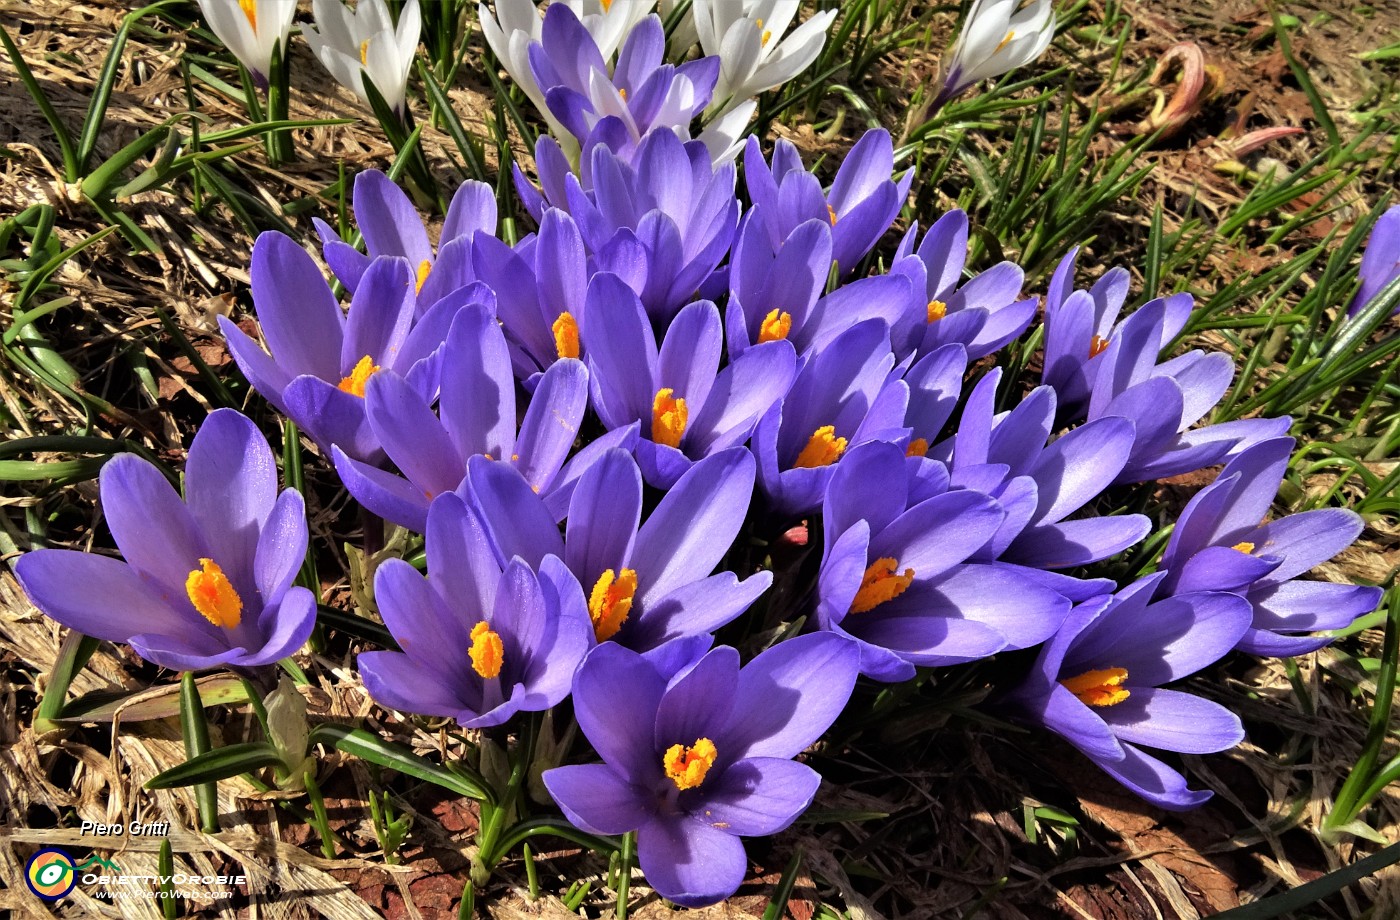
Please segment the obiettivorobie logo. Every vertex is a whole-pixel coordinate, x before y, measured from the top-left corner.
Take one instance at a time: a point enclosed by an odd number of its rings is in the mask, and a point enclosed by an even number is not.
[[[75,865],[71,858],[61,850],[49,848],[38,851],[27,861],[25,879],[30,890],[41,899],[53,901],[66,895],[75,887],[79,874],[95,867],[100,867],[118,875],[122,872],[117,865],[94,854],[80,864]]]
[[[68,854],[59,849],[47,848],[35,853],[26,863],[25,880],[30,890],[43,900],[55,901],[69,894],[77,883],[102,886],[92,895],[97,898],[120,899],[129,898],[152,899],[182,898],[198,901],[220,900],[234,897],[235,887],[247,884],[247,875],[200,875],[181,873],[165,875],[128,874],[112,861],[93,854],[76,865]]]

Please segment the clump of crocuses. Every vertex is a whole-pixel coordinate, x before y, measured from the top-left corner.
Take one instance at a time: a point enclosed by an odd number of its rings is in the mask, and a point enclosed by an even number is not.
[[[1207,422],[1237,372],[1230,357],[1199,350],[1164,356],[1191,320],[1192,298],[1176,293],[1127,311],[1131,273],[1118,267],[1077,291],[1072,248],[1038,299],[1013,261],[968,272],[970,225],[964,212],[919,216],[899,240],[889,236],[914,182],[886,130],[866,131],[834,169],[806,167],[796,145],[741,136],[759,94],[815,61],[837,11],[820,12],[789,32],[800,4],[753,0],[662,6],[670,32],[650,4],[560,0],[541,15],[532,4],[505,0],[480,10],[487,43],[550,124],[530,167],[507,163],[532,227],[505,219],[490,185],[463,182],[435,240],[406,192],[380,171],[354,181],[355,236],[316,220],[325,271],[296,238],[269,231],[252,248],[252,300],[262,343],[231,318],[219,321],[234,360],[258,395],[307,435],[360,510],[375,574],[356,586],[356,603],[379,614],[394,643],[358,652],[358,676],[379,706],[483,731],[514,758],[499,812],[484,795],[482,851],[489,850],[528,773],[582,832],[635,836],[638,863],[657,893],[687,907],[729,897],[749,870],[742,838],[780,833],[808,808],[823,780],[810,753],[848,705],[858,680],[896,685],[951,666],[1001,713],[1059,734],[1148,803],[1179,810],[1206,800],[1169,758],[1226,750],[1244,737],[1239,717],[1181,683],[1233,652],[1292,656],[1314,650],[1379,603],[1380,589],[1302,579],[1358,537],[1361,518],[1332,508],[1269,517],[1293,449],[1287,418]],[[226,408],[209,416],[191,444],[182,499],[164,472],[132,454],[114,457],[101,472],[101,509],[122,556],[41,549],[18,559],[15,572],[37,606],[57,621],[180,671],[224,666],[245,674],[295,655],[314,630],[317,598],[293,582],[309,550],[302,495],[277,488],[277,461],[253,421]],[[322,35],[307,34],[337,76],[362,93],[367,79],[401,112],[419,20],[417,3],[404,4],[395,30],[380,0],[315,2]],[[1041,54],[1054,31],[1049,1],[977,0],[954,49],[937,104]],[[236,51],[270,55],[292,3],[204,4]],[[1394,210],[1379,219],[1361,267],[1360,305],[1394,278]],[[1173,520],[1141,484],[1226,464]],[[856,695],[890,702],[919,684]],[[735,190],[743,151],[745,200]]]

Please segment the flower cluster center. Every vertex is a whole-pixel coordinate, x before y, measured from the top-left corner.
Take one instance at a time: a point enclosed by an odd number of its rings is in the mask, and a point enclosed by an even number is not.
[[[551,326],[557,357],[561,359],[577,359],[580,355],[580,349],[579,330],[577,322],[568,311],[564,311],[556,319]]]
[[[616,634],[628,618],[637,586],[636,570],[623,568],[619,574],[612,569],[605,570],[594,585],[590,597],[588,606],[597,641],[606,641]]]
[[[787,338],[791,330],[792,320],[790,313],[773,309],[762,320],[758,341],[760,344]]]
[[[1095,707],[1105,707],[1115,705],[1127,699],[1131,693],[1122,685],[1129,675],[1125,668],[1111,668],[1091,671],[1059,682],[1087,705]]]
[[[655,443],[678,448],[684,435],[688,419],[688,410],[685,398],[675,398],[673,388],[661,388],[655,395],[653,404],[652,421],[652,439]]]
[[[905,592],[915,577],[914,569],[906,568],[902,574],[897,573],[898,565],[896,558],[882,557],[867,567],[860,586],[850,608],[850,613],[865,613]]]
[[[827,425],[819,428],[814,432],[794,463],[794,468],[815,468],[829,465],[837,461],[843,454],[847,446],[847,439],[843,437],[836,437],[834,425]]]
[[[942,319],[946,316],[947,310],[947,306],[945,302],[936,299],[928,301],[927,308],[927,322],[932,323]]]
[[[356,364],[349,375],[345,376],[337,385],[339,390],[360,398],[364,397],[366,384],[371,376],[383,368],[373,363],[371,355],[364,355]]]
[[[701,737],[697,739],[693,745],[688,747],[678,743],[671,746],[663,755],[663,764],[667,776],[681,791],[697,787],[702,783],[717,757],[717,749],[710,739]]]
[[[213,624],[227,630],[240,625],[243,604],[240,597],[218,564],[208,558],[200,558],[200,568],[190,571],[186,580],[186,589],[189,599],[197,611]]]
[[[487,622],[483,620],[474,626],[470,634],[471,644],[469,654],[473,669],[480,676],[487,679],[496,678],[502,669],[504,652],[503,643],[498,633],[492,630]]]

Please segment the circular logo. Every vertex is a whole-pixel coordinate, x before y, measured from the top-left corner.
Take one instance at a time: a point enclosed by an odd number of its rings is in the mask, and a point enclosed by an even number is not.
[[[46,900],[56,900],[68,894],[76,884],[77,876],[73,862],[67,854],[57,849],[43,849],[34,854],[27,862],[25,879],[30,890],[39,897]]]

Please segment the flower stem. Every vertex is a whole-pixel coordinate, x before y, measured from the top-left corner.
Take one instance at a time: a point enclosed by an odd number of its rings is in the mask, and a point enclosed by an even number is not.
[[[187,759],[192,759],[209,751],[211,747],[202,701],[192,671],[184,671],[181,676],[180,706],[182,733]],[[215,782],[198,783],[194,788],[201,828],[206,833],[215,833],[219,831],[218,818],[217,786]]]
[[[616,915],[617,920],[626,920],[628,909],[628,899],[632,867],[635,859],[636,841],[636,832],[632,831],[624,834],[620,855],[618,871]]]

